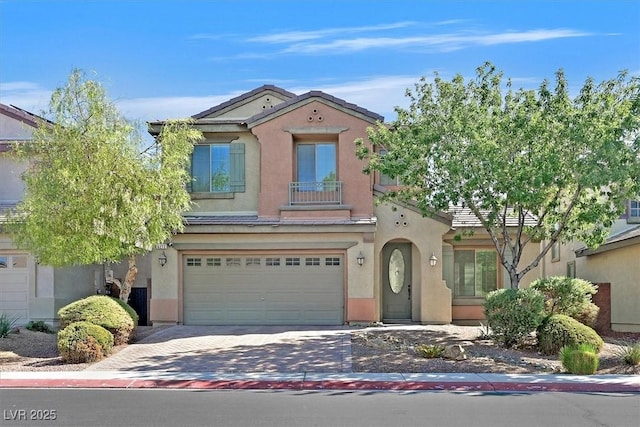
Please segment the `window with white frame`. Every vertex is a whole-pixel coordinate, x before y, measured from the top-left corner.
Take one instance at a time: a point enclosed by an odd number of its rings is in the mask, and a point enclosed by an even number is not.
[[[483,297],[490,292],[497,289],[498,285],[498,270],[497,251],[489,249],[466,249],[462,250],[454,250],[454,297]]]

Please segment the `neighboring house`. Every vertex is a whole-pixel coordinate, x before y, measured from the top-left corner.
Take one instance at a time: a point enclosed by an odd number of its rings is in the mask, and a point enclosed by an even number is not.
[[[24,186],[21,176],[27,166],[27,162],[20,162],[10,156],[11,147],[14,142],[19,143],[29,141],[41,118],[16,107],[0,104],[0,183],[0,258],[0,313],[4,313],[11,317],[18,317],[17,325],[22,325],[31,320],[42,320],[52,323],[57,317],[57,310],[70,302],[96,292],[100,284],[99,271],[92,267],[56,268],[41,265],[27,252],[18,250],[13,244],[10,238],[2,229],[2,223],[6,216],[7,211],[14,207],[23,198]]]
[[[467,212],[461,210],[424,219],[412,206],[375,205],[375,196],[396,182],[388,177],[363,175],[364,162],[356,159],[354,139],[367,137],[366,129],[384,119],[377,114],[319,91],[297,95],[274,86],[263,86],[193,116],[195,127],[203,132],[206,139],[195,147],[191,164],[193,210],[185,214],[186,229],[147,257],[149,268],[139,268],[138,278],[143,284],[150,282],[150,320],[155,324],[338,324],[375,321],[435,323],[472,322],[482,319],[482,300],[487,291],[510,284],[489,238]],[[527,263],[537,256],[538,245],[530,245],[521,262]],[[164,122],[151,122],[152,134],[157,135]],[[538,276],[533,270],[521,283],[525,286]],[[474,235],[455,238],[463,230],[476,230]]]
[[[581,242],[574,242],[564,245],[556,244],[545,258],[543,266],[543,276],[565,275],[582,278],[594,283],[609,283],[610,303],[611,329],[620,332],[640,332],[640,200],[633,200],[628,202],[626,210],[623,216],[615,222],[605,243],[594,250],[586,248]]]

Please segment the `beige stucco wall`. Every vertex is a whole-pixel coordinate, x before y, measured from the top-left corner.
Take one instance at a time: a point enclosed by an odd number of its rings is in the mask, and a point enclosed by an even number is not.
[[[232,109],[216,116],[219,119],[245,119],[261,112],[269,109],[285,101],[280,96],[276,96],[271,92],[260,96],[241,105],[237,105]]]
[[[5,201],[16,202],[22,200],[24,192],[24,184],[22,180],[21,175],[25,170],[27,166],[27,162],[19,162],[14,159],[7,153],[0,153],[0,184],[0,201]]]
[[[404,241],[413,243],[412,256],[412,298],[413,302],[412,313],[413,320],[422,323],[450,323],[452,319],[451,310],[451,292],[442,279],[441,262],[437,263],[435,267],[430,266],[429,259],[433,253],[441,261],[442,236],[450,229],[448,225],[431,218],[424,218],[414,211],[400,207],[394,211],[388,203],[376,207],[375,211],[378,222],[375,239],[375,257],[377,267],[374,272],[374,287],[375,297],[378,303],[378,317],[381,316],[382,292],[382,250],[385,244],[392,241]]]
[[[214,133],[205,133],[205,139],[204,143],[221,140],[233,140],[232,144],[235,143],[245,143],[245,192],[232,193],[233,198],[217,198],[216,194],[209,196],[212,198],[202,198],[194,199],[191,210],[187,215],[207,214],[210,215],[226,215],[239,213],[256,215],[258,210],[258,202],[260,182],[260,145],[254,136],[250,132],[233,134],[225,133],[218,134]]]
[[[585,246],[579,242],[572,242],[560,246],[560,259],[552,262],[550,252],[545,256],[543,269],[545,277],[566,275],[567,263],[575,262],[576,276],[594,283],[611,283],[611,326],[614,331],[625,332],[640,332],[640,260],[640,244],[637,244],[577,258],[574,251]],[[614,224],[611,233],[616,234],[636,224],[628,224],[626,220],[620,219]]]

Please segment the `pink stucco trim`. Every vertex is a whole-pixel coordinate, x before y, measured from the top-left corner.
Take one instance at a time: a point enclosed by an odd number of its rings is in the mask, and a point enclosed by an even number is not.
[[[347,322],[359,322],[363,321],[370,322],[378,320],[375,315],[376,302],[374,298],[349,298],[347,305]]]
[[[477,320],[485,318],[483,309],[483,305],[470,305],[458,306],[454,305],[452,308],[452,320]]]
[[[178,322],[178,299],[158,299],[152,298],[150,301],[150,320],[153,322]]]

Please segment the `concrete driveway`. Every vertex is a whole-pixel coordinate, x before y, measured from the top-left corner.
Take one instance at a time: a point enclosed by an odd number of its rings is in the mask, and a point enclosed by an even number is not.
[[[225,373],[230,372],[274,372],[287,373],[320,372],[326,373],[351,372],[351,360],[350,327],[224,326],[186,326],[178,325],[162,329],[133,344],[104,360],[90,366],[87,370],[95,371],[110,370],[136,371],[203,372]]]

